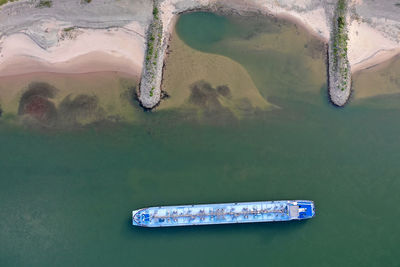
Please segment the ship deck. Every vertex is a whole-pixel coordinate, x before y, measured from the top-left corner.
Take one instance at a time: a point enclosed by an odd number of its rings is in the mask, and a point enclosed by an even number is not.
[[[290,201],[270,201],[266,202],[229,203],[221,204],[195,205],[153,207],[144,209],[138,211],[134,211],[133,218],[134,224],[143,226],[154,227],[171,226],[192,225],[215,224],[238,223],[264,222],[277,221],[285,221],[293,219],[298,219],[299,215],[299,206],[290,204]]]

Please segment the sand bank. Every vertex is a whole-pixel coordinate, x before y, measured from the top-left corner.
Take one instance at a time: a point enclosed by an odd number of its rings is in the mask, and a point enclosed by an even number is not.
[[[248,112],[254,109],[264,109],[271,108],[274,106],[266,101],[262,96],[244,67],[230,58],[224,56],[206,53],[195,50],[184,43],[174,31],[169,48],[172,52],[168,57],[164,71],[164,81],[163,86],[170,97],[165,100],[159,109],[164,109],[182,107],[200,107],[204,109],[215,109],[224,107],[232,111],[236,116],[240,117],[244,112]],[[201,101],[196,100],[196,94],[206,86],[207,87],[201,95]],[[214,92],[213,87],[222,90],[222,94]],[[244,102],[246,105],[246,110],[244,107]]]

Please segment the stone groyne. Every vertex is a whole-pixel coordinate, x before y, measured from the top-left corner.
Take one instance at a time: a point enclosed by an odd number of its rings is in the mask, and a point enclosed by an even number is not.
[[[157,106],[160,102],[163,95],[161,86],[165,56],[167,52],[168,44],[173,25],[173,19],[177,14],[188,11],[206,7],[210,4],[208,0],[190,0],[186,1],[164,0],[154,0],[153,5],[153,19],[149,27],[147,37],[147,47],[144,67],[143,69],[139,92],[139,100],[142,107],[149,110]]]
[[[348,46],[348,20],[347,22],[348,7],[347,0],[338,0],[338,2],[334,14],[331,36],[329,43],[328,54],[328,68],[329,90],[330,101],[337,106],[341,106],[345,105],[350,96],[351,88],[351,72],[350,65],[347,54]]]
[[[151,23],[147,32],[147,47],[141,82],[140,84],[139,99],[142,106],[147,109],[150,109],[154,107],[160,102],[161,96],[161,84],[164,55],[166,48],[166,40],[163,40],[163,24],[160,15],[160,7],[159,2],[155,0],[153,10],[153,18]]]

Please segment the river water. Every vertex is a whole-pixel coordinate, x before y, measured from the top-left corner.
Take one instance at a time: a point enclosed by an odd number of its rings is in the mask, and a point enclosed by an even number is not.
[[[101,124],[89,128],[66,130],[35,130],[0,121],[0,266],[267,266],[398,266],[400,261],[398,250],[400,209],[397,205],[400,200],[400,125],[398,121],[400,113],[391,96],[379,96],[379,105],[373,105],[368,101],[355,100],[343,109],[334,108],[326,100],[325,70],[313,66],[324,66],[324,52],[316,41],[310,49],[311,36],[289,23],[254,17],[246,19],[234,16],[218,16],[207,13],[193,13],[182,16],[177,25],[177,34],[188,46],[203,52],[226,56],[245,67],[263,97],[277,107],[272,109],[258,109],[244,117],[229,116],[229,110],[212,109],[213,113],[187,113],[185,108],[167,109],[152,113],[142,113],[136,123]],[[131,211],[143,206],[266,200],[276,199],[310,199],[315,201],[317,216],[311,220],[296,222],[155,229],[135,228],[130,225]],[[276,39],[277,43],[259,47],[253,38]],[[301,40],[282,48],[282,42],[297,37]],[[309,54],[299,53],[300,49],[307,50]],[[244,50],[247,39],[250,49]],[[171,87],[171,100],[175,96]],[[245,31],[255,36],[245,36]],[[205,104],[200,109],[210,108]]]

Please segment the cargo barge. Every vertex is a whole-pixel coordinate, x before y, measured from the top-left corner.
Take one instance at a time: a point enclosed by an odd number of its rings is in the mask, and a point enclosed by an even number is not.
[[[313,201],[305,200],[284,200],[280,201],[245,202],[233,203],[211,204],[168,206],[143,208],[132,212],[132,224],[136,226],[149,227],[163,227],[180,226],[203,225],[243,223],[271,222],[297,220],[301,220],[314,217],[315,213],[315,209]]]

